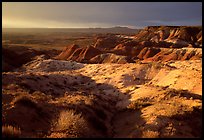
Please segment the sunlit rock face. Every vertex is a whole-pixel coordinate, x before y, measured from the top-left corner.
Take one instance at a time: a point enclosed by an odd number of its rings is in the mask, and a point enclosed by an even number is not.
[[[101,51],[91,46],[83,47],[78,46],[80,45],[73,44],[69,46],[68,46],[65,48],[63,50],[59,55],[55,57],[55,59],[62,60],[71,60],[79,62],[87,62],[93,57],[102,53]]]
[[[191,44],[196,47],[202,47],[202,27],[198,26],[199,27],[189,26],[150,26],[148,27],[147,27],[136,35],[135,34],[135,39],[142,41],[150,41],[158,43],[158,42],[162,41],[169,42],[175,44],[180,45],[180,47],[189,46],[187,45]]]

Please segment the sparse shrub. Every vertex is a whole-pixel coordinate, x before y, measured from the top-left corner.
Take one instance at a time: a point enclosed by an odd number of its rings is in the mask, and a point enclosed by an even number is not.
[[[159,132],[157,131],[153,131],[147,130],[143,132],[142,138],[158,138],[159,136]]]
[[[21,134],[21,132],[20,128],[17,128],[13,126],[9,125],[6,125],[2,126],[2,138],[19,138]]]
[[[137,109],[141,109],[148,106],[153,105],[149,102],[146,102],[141,100],[137,100],[132,102],[128,105],[129,110],[130,109],[135,109],[133,110]]]
[[[87,122],[82,116],[81,114],[77,114],[74,110],[70,110],[66,111],[63,111],[61,112],[57,121],[58,122],[53,123],[54,127],[54,132],[61,132],[66,133],[67,137],[87,137],[87,135],[91,135],[90,134]]]

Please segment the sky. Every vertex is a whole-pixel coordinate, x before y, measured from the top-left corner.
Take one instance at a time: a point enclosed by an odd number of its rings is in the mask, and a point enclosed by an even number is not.
[[[2,27],[5,28],[89,28],[106,27],[123,26],[131,28],[142,28],[147,26],[168,25],[181,25],[185,26],[198,25],[202,25],[202,2],[2,2]]]

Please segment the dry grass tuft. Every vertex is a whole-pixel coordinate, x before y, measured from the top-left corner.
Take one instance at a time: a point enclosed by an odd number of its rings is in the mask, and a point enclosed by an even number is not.
[[[158,131],[154,131],[146,130],[148,131],[144,131],[143,134],[142,138],[158,138],[159,136],[159,132]]]
[[[3,126],[2,127],[2,137],[5,138],[19,138],[21,134],[21,132],[20,128],[17,128],[13,126],[9,125],[5,125]]]
[[[57,121],[57,122],[54,123],[54,133],[49,137],[54,137],[55,135],[59,133],[63,133],[67,135],[65,136],[64,134],[63,137],[86,137],[86,135],[89,135],[89,128],[87,122],[82,116],[81,114],[77,114],[74,110],[69,110],[67,111],[63,111],[61,112]],[[59,135],[58,136],[59,138]]]
[[[137,100],[132,102],[128,105],[127,109],[128,107],[128,109],[139,110],[145,107],[152,105],[152,103],[143,101],[141,100]]]

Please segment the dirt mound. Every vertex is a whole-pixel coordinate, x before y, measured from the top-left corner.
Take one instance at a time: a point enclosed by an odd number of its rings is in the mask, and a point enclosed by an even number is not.
[[[32,56],[32,52],[27,51],[26,53],[20,54],[16,53],[16,52],[9,49],[2,48],[2,53],[3,57],[2,55],[3,65],[3,71],[8,71],[13,69],[11,68],[16,68],[21,66],[21,65],[26,63],[31,60]],[[7,69],[4,68],[8,67],[7,68]],[[33,56],[35,56],[34,54]]]
[[[79,69],[83,67],[84,65],[85,64],[74,62],[76,61],[68,61],[58,60],[48,59],[44,59],[43,56],[37,56],[39,57],[32,61],[31,61],[28,63],[22,66],[21,68],[17,69],[17,71],[44,71],[48,72],[53,71],[59,71],[70,70]]]
[[[50,58],[57,54],[59,52],[55,50],[45,51],[39,51],[32,49],[26,48],[21,51],[17,50],[19,49],[14,47],[12,48],[7,48],[3,47],[2,50],[2,57],[3,67],[3,71],[11,71],[22,66],[22,65],[27,63],[33,60],[36,56],[40,55],[44,55],[48,58]]]
[[[5,71],[11,71],[16,69],[17,68],[21,67],[22,65],[27,63],[37,58],[34,58],[41,55],[43,55],[47,58],[52,58],[60,53],[59,52],[59,51],[54,49],[46,50],[47,49],[42,49],[38,50],[33,48],[23,46],[19,46],[17,45],[11,46],[3,45],[2,50],[2,61],[3,65],[2,70]]]

